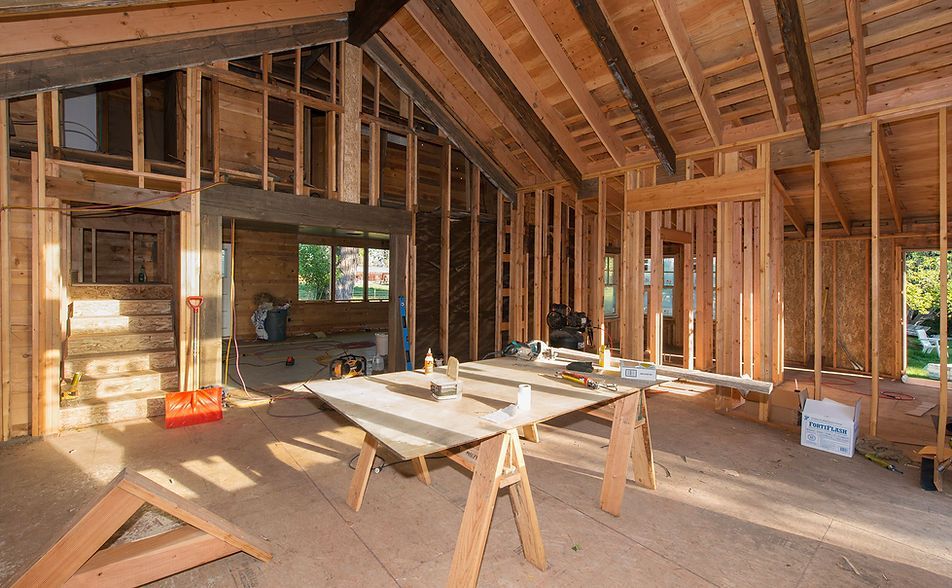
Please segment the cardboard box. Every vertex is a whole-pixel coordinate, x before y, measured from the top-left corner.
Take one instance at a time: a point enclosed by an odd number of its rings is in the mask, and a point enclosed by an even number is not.
[[[657,379],[657,368],[654,364],[647,362],[631,361],[623,359],[620,363],[620,376],[622,379],[641,380],[646,380],[653,381]]]
[[[806,399],[806,393],[801,391],[802,406],[801,429],[801,445],[847,457],[853,457],[859,426],[861,401],[857,400],[854,405],[843,404],[829,399],[819,400]]]

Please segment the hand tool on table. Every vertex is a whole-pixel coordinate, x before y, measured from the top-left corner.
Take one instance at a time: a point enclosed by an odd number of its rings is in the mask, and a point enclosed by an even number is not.
[[[556,371],[555,376],[565,380],[571,381],[585,386],[594,390],[601,388],[611,391],[617,391],[617,385],[596,380],[582,373],[574,372],[566,370]]]

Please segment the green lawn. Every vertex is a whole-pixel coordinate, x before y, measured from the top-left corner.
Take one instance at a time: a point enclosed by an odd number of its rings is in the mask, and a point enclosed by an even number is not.
[[[939,356],[934,352],[924,353],[917,338],[913,336],[907,336],[907,367],[906,372],[908,376],[936,380],[926,372],[926,365],[930,363],[939,363]]]

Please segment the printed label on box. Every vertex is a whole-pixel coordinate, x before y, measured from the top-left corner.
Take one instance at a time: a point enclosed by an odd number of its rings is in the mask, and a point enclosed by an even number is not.
[[[647,362],[636,362],[622,360],[620,367],[620,376],[622,379],[641,380],[657,380],[657,368],[654,364]]]

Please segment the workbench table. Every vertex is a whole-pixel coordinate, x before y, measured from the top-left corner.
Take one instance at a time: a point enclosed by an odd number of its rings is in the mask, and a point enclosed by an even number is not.
[[[600,499],[600,508],[616,516],[620,514],[629,461],[633,463],[634,481],[645,488],[656,488],[644,390],[671,378],[648,381],[620,380],[618,373],[592,374],[596,379],[614,384],[618,389],[593,389],[554,377],[568,360],[544,359],[525,361],[509,357],[459,364],[459,378],[463,383],[461,399],[435,401],[429,390],[430,375],[407,371],[322,383],[313,389],[325,402],[366,433],[346,501],[355,511],[361,508],[378,446],[383,444],[403,460],[411,461],[420,480],[429,485],[429,475],[425,458],[429,455],[444,455],[471,471],[473,475],[450,571],[449,586],[474,586],[477,582],[498,490],[508,486],[513,511],[525,558],[540,569],[545,569],[545,556],[518,431],[533,430],[536,424],[578,410],[611,419],[612,426]],[[519,383],[532,385],[531,409],[517,412],[514,416],[498,424],[481,417],[516,402]]]

